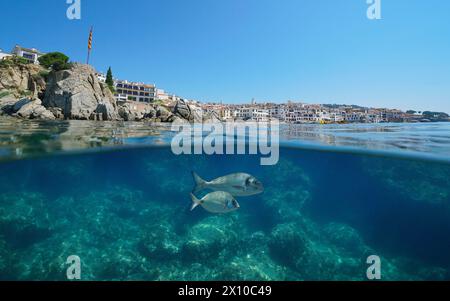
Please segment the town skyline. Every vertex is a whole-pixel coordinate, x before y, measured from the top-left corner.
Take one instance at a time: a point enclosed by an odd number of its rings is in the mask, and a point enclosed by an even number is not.
[[[86,57],[86,45],[90,26],[94,25],[93,47],[91,61],[96,70],[105,71],[110,65],[117,77],[149,83],[154,83],[177,95],[206,102],[247,103],[252,99],[281,103],[291,99],[312,103],[349,103],[363,106],[450,112],[450,64],[447,53],[450,53],[450,42],[442,37],[450,35],[450,24],[445,14],[450,8],[449,2],[437,1],[432,3],[401,0],[391,3],[383,3],[383,20],[369,21],[366,16],[366,2],[344,3],[316,0],[314,4],[290,0],[282,6],[268,1],[261,3],[251,0],[243,4],[233,0],[212,5],[200,0],[188,4],[173,0],[164,3],[160,1],[137,1],[126,14],[119,13],[120,7],[114,5],[106,12],[98,3],[82,1],[82,20],[71,21],[66,18],[66,3],[62,1],[43,9],[44,0],[31,2],[20,0],[7,5],[10,12],[4,21],[11,22],[19,17],[18,12],[26,16],[18,25],[2,29],[2,39],[0,47],[7,51],[17,43],[45,51],[60,51],[66,53],[75,61],[84,62]],[[227,22],[237,15],[241,16],[237,23]],[[157,13],[157,18],[147,17],[148,12]],[[122,22],[110,22],[120,14]],[[38,17],[42,22],[33,22],[33,17]],[[408,14],[403,13],[408,6]]]
[[[132,102],[151,103],[157,101],[163,101],[176,102],[180,100],[186,101],[194,105],[198,105],[201,110],[208,111],[212,108],[219,115],[223,118],[224,110],[229,112],[224,114],[230,118],[246,118],[260,120],[264,120],[268,118],[277,118],[284,120],[298,121],[298,119],[317,122],[339,122],[343,121],[373,123],[393,121],[397,122],[429,120],[421,115],[424,111],[430,117],[442,120],[442,115],[446,115],[445,121],[449,120],[447,113],[442,111],[416,110],[377,106],[364,106],[359,104],[319,103],[313,103],[302,100],[289,100],[278,102],[267,100],[257,100],[253,97],[250,102],[228,103],[221,101],[208,101],[193,99],[170,93],[154,84],[145,83],[140,81],[136,82],[114,77],[112,79],[115,90],[114,95],[116,101],[121,103]],[[0,50],[0,60],[13,56],[18,56],[25,59],[31,64],[39,64],[39,57],[45,53],[33,47],[27,48],[16,44],[10,53]],[[286,118],[285,114],[281,116],[274,112],[279,108],[289,107],[293,109],[302,107],[291,116]],[[106,73],[97,71],[96,76],[100,82],[106,83],[107,77]],[[396,115],[392,118],[384,117],[387,113]],[[435,117],[432,113],[437,113]]]

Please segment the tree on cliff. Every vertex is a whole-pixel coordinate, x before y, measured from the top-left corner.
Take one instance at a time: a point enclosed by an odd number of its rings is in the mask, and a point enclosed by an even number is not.
[[[111,91],[112,92],[114,93],[115,92],[114,85],[113,77],[111,68],[110,66],[107,72],[105,84],[106,83],[108,86]]]
[[[58,52],[52,52],[44,55],[38,58],[39,63],[46,68],[51,68],[55,71],[65,70],[70,68],[70,64],[68,63],[69,59],[69,57],[62,53]]]

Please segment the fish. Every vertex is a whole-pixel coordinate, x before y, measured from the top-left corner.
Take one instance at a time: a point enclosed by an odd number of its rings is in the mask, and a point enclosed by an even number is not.
[[[191,211],[193,211],[196,207],[201,206],[207,211],[211,213],[228,213],[236,210],[240,208],[239,204],[236,200],[230,193],[221,191],[215,191],[217,192],[212,192],[208,194],[201,199],[198,199],[194,194],[190,194],[192,202]]]
[[[208,189],[214,191],[224,191],[229,193],[234,196],[249,196],[261,193],[265,190],[261,182],[251,175],[244,173],[235,173],[221,177],[220,177],[209,182],[204,180],[194,172],[192,172],[193,177],[196,185],[193,191],[194,195],[195,194],[203,190]]]

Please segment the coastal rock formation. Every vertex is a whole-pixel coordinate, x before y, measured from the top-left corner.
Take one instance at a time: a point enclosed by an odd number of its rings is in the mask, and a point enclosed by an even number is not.
[[[9,94],[3,97],[0,97],[0,115],[4,114],[8,114],[12,113],[13,108],[16,102],[17,102],[17,98],[12,95]]]
[[[46,109],[42,104],[41,100],[37,99],[25,98],[18,100],[10,95],[0,99],[0,114],[3,113],[27,119],[40,119],[51,120],[56,119],[52,112]]]
[[[195,107],[187,103],[183,100],[178,100],[173,110],[173,114],[178,117],[182,119],[186,120],[190,122],[202,122],[214,123],[221,122],[220,118],[216,112],[212,112],[202,113],[201,109]]]
[[[156,112],[152,105],[146,103],[128,102],[129,103],[125,103],[118,107],[118,115],[125,121],[137,121],[141,120],[145,118],[151,118],[155,116],[156,116]]]
[[[178,101],[174,107],[168,103],[163,102],[147,103],[130,101],[118,104],[109,88],[98,80],[95,70],[90,65],[76,64],[70,64],[69,69],[58,71],[50,71],[38,65],[21,63],[15,60],[1,61],[0,68],[0,113],[27,119],[44,119],[97,120],[110,120],[139,121],[144,120],[156,122],[169,123],[179,120],[196,121],[220,122],[219,118],[216,113],[208,113],[202,116],[201,109],[195,107],[182,100]]]
[[[156,116],[160,122],[171,122],[174,120],[174,116],[166,107],[159,105],[157,106],[156,107]]]
[[[46,87],[46,82],[43,76],[47,71],[39,65],[29,64],[16,64],[3,62],[3,64],[0,69],[0,92],[11,94],[17,98],[25,96],[29,96],[33,99],[41,97]]]
[[[217,123],[221,122],[219,115],[218,116],[217,112],[211,111],[213,112],[208,112],[204,114],[203,115],[203,122],[208,123]]]
[[[66,70],[50,73],[45,96],[43,103],[46,108],[59,108],[66,119],[95,120],[119,120],[115,98],[109,89],[98,81],[93,68],[87,65],[75,64],[70,70]]]
[[[179,100],[176,104],[173,110],[174,115],[175,115],[190,122],[200,121],[202,117],[201,118],[201,114],[183,100]]]
[[[38,99],[34,100],[28,99],[23,99],[14,104],[14,109],[17,109],[14,114],[18,116],[23,118],[34,119],[41,119],[52,120],[56,117],[48,110],[43,106],[41,100]]]

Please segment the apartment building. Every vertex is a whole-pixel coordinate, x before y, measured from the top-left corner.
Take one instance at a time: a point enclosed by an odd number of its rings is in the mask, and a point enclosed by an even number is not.
[[[264,109],[253,107],[240,107],[242,108],[237,108],[233,113],[233,117],[237,119],[248,120],[256,121],[261,122],[269,120],[270,116],[270,113],[268,109]]]
[[[12,51],[12,54],[25,59],[34,64],[39,64],[38,58],[43,55],[45,54],[34,48],[25,48],[18,45],[16,45]]]
[[[151,85],[147,84],[130,82],[122,80],[118,80],[115,84],[116,94],[116,99],[121,99],[126,98],[127,100],[141,102],[153,102],[156,98],[156,89],[155,85]]]

